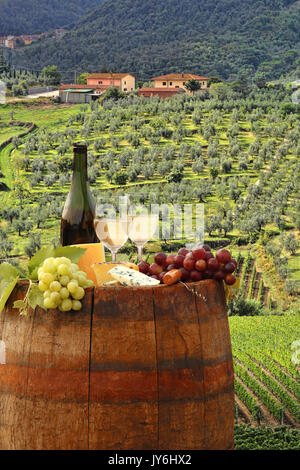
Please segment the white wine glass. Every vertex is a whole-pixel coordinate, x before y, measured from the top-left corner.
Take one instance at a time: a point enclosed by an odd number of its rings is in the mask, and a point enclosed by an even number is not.
[[[139,215],[128,216],[128,235],[131,241],[137,245],[138,251],[138,258],[140,262],[142,259],[144,245],[151,239],[156,232],[158,226],[159,220],[158,214],[139,214]]]
[[[100,241],[104,246],[110,250],[112,257],[112,261],[116,263],[116,255],[120,248],[124,245],[128,238],[128,220],[125,218],[116,217],[114,218],[104,218],[100,219],[96,218],[94,222],[96,233]]]

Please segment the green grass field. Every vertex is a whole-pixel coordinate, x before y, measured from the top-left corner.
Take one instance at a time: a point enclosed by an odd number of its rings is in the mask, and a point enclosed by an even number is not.
[[[0,144],[5,141],[11,137],[16,136],[22,133],[23,131],[23,127],[19,126],[13,126],[15,127],[7,126],[1,126],[0,129]]]
[[[38,127],[54,127],[60,123],[63,123],[79,109],[79,105],[69,106],[71,105],[51,105],[47,100],[43,105],[43,100],[28,100],[28,102],[19,102],[11,104],[1,105],[0,112],[1,122],[7,122],[11,120],[13,115],[13,119],[24,122],[30,122],[34,121]]]

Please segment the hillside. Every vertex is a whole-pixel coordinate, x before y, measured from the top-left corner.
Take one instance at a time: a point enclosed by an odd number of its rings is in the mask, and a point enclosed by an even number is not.
[[[16,59],[18,65],[40,67],[51,64],[56,64],[63,69],[75,68],[80,71],[95,71],[105,66],[112,70],[127,71],[137,74],[142,79],[166,72],[183,71],[220,76],[226,79],[238,73],[254,74],[256,71],[265,73],[267,78],[271,79],[292,73],[299,67],[300,17],[299,12],[300,2],[292,0],[254,0],[250,5],[242,0],[154,0],[106,0],[103,4],[78,22],[74,28],[60,41],[42,42],[20,51]]]
[[[56,28],[67,26],[77,21],[91,9],[99,5],[104,0],[81,0],[77,2],[73,0],[0,0],[0,36],[10,35],[31,34],[43,32]]]

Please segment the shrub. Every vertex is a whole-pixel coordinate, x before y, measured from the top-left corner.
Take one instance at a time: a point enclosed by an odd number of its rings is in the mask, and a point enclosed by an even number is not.
[[[167,180],[169,183],[174,182],[176,182],[177,183],[182,181],[184,174],[183,176],[183,171],[182,171],[179,169],[175,169],[168,175]]]
[[[126,185],[128,178],[128,177],[127,173],[123,172],[124,171],[119,171],[113,175],[113,183],[117,185]]]
[[[231,300],[228,301],[228,316],[252,316],[265,315],[265,311],[260,302],[256,300],[252,299],[247,299],[243,298],[242,294],[234,296]]]
[[[289,279],[287,280],[286,280],[284,288],[285,288],[286,292],[292,295],[296,295],[298,293],[299,289],[299,282],[296,280]]]

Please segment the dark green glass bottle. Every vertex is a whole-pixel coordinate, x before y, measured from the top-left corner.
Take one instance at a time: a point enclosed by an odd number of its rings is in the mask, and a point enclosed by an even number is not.
[[[96,234],[94,226],[95,208],[96,207],[89,188],[87,174],[87,149],[86,145],[76,143],[73,147],[74,152],[73,159],[73,173],[71,187],[64,206],[61,222],[60,238],[60,242],[62,246],[78,244],[95,243],[99,241]]]

